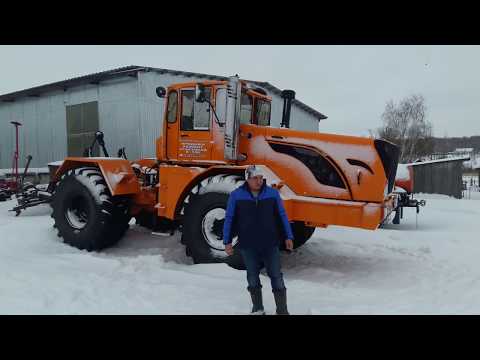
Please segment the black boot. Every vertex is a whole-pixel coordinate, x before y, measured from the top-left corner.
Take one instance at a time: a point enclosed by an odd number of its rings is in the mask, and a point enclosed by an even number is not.
[[[279,315],[289,315],[288,309],[287,308],[287,304],[286,289],[282,289],[280,290],[274,290],[273,292],[276,305],[276,314]]]
[[[250,293],[253,305],[251,313],[264,314],[265,314],[263,305],[262,294],[262,290],[260,287],[256,288],[250,288],[249,286],[248,290]]]

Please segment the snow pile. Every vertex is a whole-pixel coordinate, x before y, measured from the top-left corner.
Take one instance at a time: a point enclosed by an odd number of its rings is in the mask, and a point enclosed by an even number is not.
[[[28,174],[49,174],[49,169],[44,167],[40,168],[30,168],[29,166],[27,173]],[[11,168],[7,169],[0,169],[0,175],[12,175],[13,173]],[[18,172],[21,176],[25,170],[25,168],[18,168]]]
[[[108,183],[112,188],[116,187],[124,178],[126,176],[130,174],[126,172],[112,173],[114,172],[107,172],[108,180],[109,180]]]
[[[61,160],[59,161],[57,161],[48,163],[49,166],[59,166],[63,165],[63,162],[65,161]]]
[[[149,231],[134,225],[117,245],[100,253],[88,253],[63,244],[52,225],[49,206],[41,206],[29,209],[18,217],[8,211],[16,202],[10,201],[0,204],[0,313],[5,314],[246,314],[250,307],[246,285],[245,272],[232,269],[223,264],[193,265],[191,259],[187,257],[178,235],[167,237],[152,236]],[[282,255],[283,271],[288,291],[289,307],[292,314],[475,314],[480,312],[480,245],[477,225],[480,214],[480,200],[457,200],[440,195],[418,194],[417,199],[427,198],[427,206],[421,209],[418,219],[418,230],[415,225],[415,209],[405,209],[401,225],[386,225],[384,229],[373,231],[335,227],[317,229],[312,239],[293,253]],[[272,314],[274,304],[268,278],[262,274],[265,307]]]
[[[442,194],[421,193],[420,193],[415,193],[414,196],[415,198],[420,199],[434,199],[451,200],[455,200],[455,198],[451,196]]]

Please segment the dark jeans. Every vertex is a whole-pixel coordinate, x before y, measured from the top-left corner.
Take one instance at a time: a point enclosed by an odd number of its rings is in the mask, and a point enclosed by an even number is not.
[[[280,260],[280,250],[277,246],[265,249],[240,249],[247,271],[247,276],[248,286],[251,288],[259,288],[261,285],[259,274],[262,267],[262,263],[264,264],[268,275],[271,281],[272,290],[281,290],[286,288],[283,279],[283,275],[281,271]]]

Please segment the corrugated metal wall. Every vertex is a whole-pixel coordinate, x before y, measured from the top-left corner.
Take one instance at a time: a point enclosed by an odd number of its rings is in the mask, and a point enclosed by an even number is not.
[[[14,133],[14,128],[9,121],[20,121],[23,125],[20,129],[19,134],[20,166],[23,167],[25,157],[30,153],[33,157],[31,167],[37,167],[46,166],[46,162],[62,158],[66,151],[66,128],[64,95],[62,91],[61,93],[51,93],[47,96],[36,98],[32,97],[28,98],[20,99],[12,103],[6,103],[0,104],[0,167],[5,168],[11,166],[15,138]]]
[[[39,97],[20,98],[11,103],[0,103],[0,168],[7,168],[11,166],[14,142],[14,128],[9,121],[19,121],[25,125],[20,128],[20,167],[24,165],[24,158],[30,153],[33,157],[31,167],[45,167],[48,162],[62,160],[67,154],[66,106],[94,101],[98,101],[100,130],[104,132],[108,151],[114,157],[119,147],[126,147],[126,153],[130,159],[155,156],[155,142],[161,131],[164,101],[156,96],[155,88],[159,86],[167,87],[173,83],[194,81],[204,79],[151,71],[138,73],[138,79],[134,77],[127,77],[104,81],[97,85],[87,85],[43,94]],[[291,127],[300,130],[318,131],[318,120],[312,115],[293,105],[291,117]],[[277,95],[269,93],[272,98],[272,126],[280,126],[283,104],[283,100]]]
[[[17,99],[14,103],[0,103],[0,168],[7,168],[11,166],[14,142],[14,129],[10,122],[14,120],[19,121],[25,125],[20,128],[20,165],[23,166],[25,157],[30,153],[33,157],[31,167],[45,167],[48,162],[62,160],[67,154],[66,106],[94,101],[98,101],[100,130],[104,132],[108,150],[114,157],[119,147],[125,146],[135,155],[140,153],[139,144],[139,108],[137,79],[127,77],[106,81],[98,85],[87,85],[43,94],[37,98],[33,97]]]
[[[140,117],[138,95],[138,86],[136,78],[123,78],[99,84],[99,112],[100,130],[104,132],[106,144],[111,156],[116,156],[117,150],[121,147],[125,147],[128,158],[136,158],[140,153],[140,135],[139,127]]]
[[[447,162],[433,163],[413,166],[414,180],[414,193],[420,193],[444,194],[458,198],[462,198],[462,161],[451,161]]]

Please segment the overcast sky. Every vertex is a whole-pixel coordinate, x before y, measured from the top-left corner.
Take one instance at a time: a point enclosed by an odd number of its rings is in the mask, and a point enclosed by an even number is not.
[[[295,90],[298,99],[328,116],[327,120],[321,122],[320,131],[354,135],[367,135],[369,129],[374,129],[381,125],[381,115],[388,100],[397,101],[411,94],[422,94],[426,100],[428,119],[432,122],[435,136],[461,136],[480,135],[480,122],[477,115],[480,111],[480,46],[0,46],[0,94],[11,92],[68,78],[128,65],[140,65],[228,76],[238,73],[241,78],[270,82],[278,88]]]

